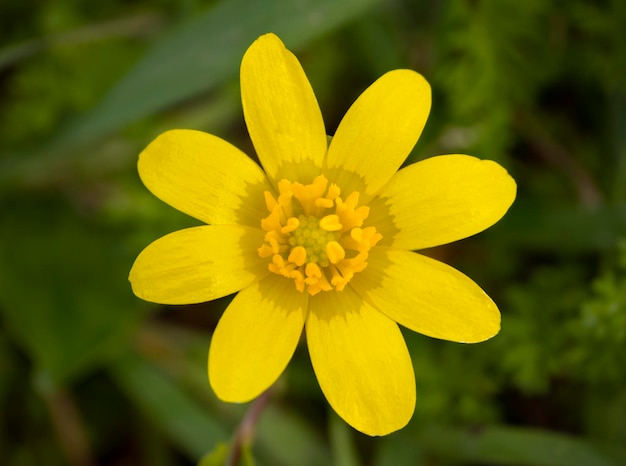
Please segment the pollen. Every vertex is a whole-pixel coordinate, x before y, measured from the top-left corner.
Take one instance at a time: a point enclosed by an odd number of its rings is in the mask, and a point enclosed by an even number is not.
[[[257,249],[261,258],[268,258],[269,271],[293,280],[296,290],[314,295],[322,291],[342,291],[354,275],[366,268],[369,250],[383,237],[373,226],[363,226],[369,214],[369,206],[358,206],[359,194],[356,190],[343,199],[339,187],[320,175],[307,185],[282,179],[278,184],[278,197],[267,191],[263,194],[269,215],[261,220],[261,228],[266,232],[263,244]]]

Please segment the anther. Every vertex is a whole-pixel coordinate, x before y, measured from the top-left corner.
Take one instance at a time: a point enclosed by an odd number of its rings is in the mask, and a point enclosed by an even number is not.
[[[306,261],[307,256],[306,249],[301,246],[295,246],[291,251],[288,257],[289,261],[294,263],[298,266],[303,266]]]
[[[326,244],[325,251],[327,255],[329,260],[332,264],[336,264],[345,258],[345,251],[339,243],[335,241],[331,241]]]
[[[331,214],[333,215],[328,215],[322,218],[319,223],[320,227],[324,230],[329,231],[338,231],[342,229],[342,225],[339,220],[339,216],[335,214]]]
[[[292,217],[287,220],[287,225],[281,228],[281,232],[286,234],[287,233],[291,232],[298,228],[298,227],[300,223],[298,219],[294,217]]]

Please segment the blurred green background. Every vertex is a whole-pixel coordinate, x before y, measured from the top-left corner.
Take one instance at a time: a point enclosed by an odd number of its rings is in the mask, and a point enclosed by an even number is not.
[[[160,202],[142,186],[135,169],[138,152],[161,130],[190,127],[213,133],[253,154],[243,121],[238,88],[238,66],[244,50],[258,35],[272,30],[298,55],[316,91],[330,135],[353,100],[384,71],[406,67],[420,71],[433,86],[433,107],[427,128],[408,161],[445,153],[466,153],[500,162],[518,182],[518,199],[501,223],[475,237],[426,252],[462,270],[477,281],[498,302],[503,318],[501,334],[484,344],[465,346],[405,332],[416,372],[418,396],[415,414],[407,429],[384,438],[369,438],[353,431],[332,413],[317,386],[304,345],[300,347],[262,414],[251,454],[258,465],[406,466],[411,465],[626,465],[626,4],[622,0],[550,2],[539,0],[253,0],[62,1],[2,0],[0,8],[0,464],[9,466],[192,465],[232,437],[247,407],[220,403],[211,392],[206,376],[206,357],[212,330],[230,298],[193,306],[157,306],[135,299],[126,278],[134,258],[151,240],[195,222]]]

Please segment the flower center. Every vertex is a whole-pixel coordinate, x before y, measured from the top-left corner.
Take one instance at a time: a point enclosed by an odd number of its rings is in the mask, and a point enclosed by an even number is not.
[[[283,179],[278,183],[279,193],[277,199],[268,190],[264,193],[269,215],[261,221],[261,227],[266,232],[263,245],[257,250],[262,258],[271,257],[271,262],[268,267],[271,272],[293,279],[297,290],[302,292],[306,289],[313,296],[321,291],[342,290],[355,274],[365,269],[367,265],[368,251],[383,237],[373,226],[362,228],[364,221],[369,214],[369,206],[358,206],[359,192],[353,192],[344,200],[340,195],[340,188],[320,175],[311,184],[305,185]]]

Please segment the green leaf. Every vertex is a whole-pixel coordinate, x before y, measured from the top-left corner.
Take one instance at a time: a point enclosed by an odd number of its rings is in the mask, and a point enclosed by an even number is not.
[[[499,237],[509,243],[518,245],[538,251],[547,251],[564,253],[581,252],[611,251],[626,230],[626,205],[609,205],[601,206],[592,210],[581,207],[543,205],[536,201],[530,202],[520,199],[506,216],[492,231],[500,230]],[[569,233],[564,236],[563,232]]]
[[[358,457],[352,429],[337,415],[333,412],[329,417],[329,422],[330,440],[333,453],[334,464],[341,466],[359,466],[360,464]]]
[[[425,429],[418,436],[418,443],[427,451],[442,457],[457,461],[498,465],[557,466],[618,466],[622,462],[606,455],[599,448],[576,437],[541,430],[499,426],[494,426],[481,429],[472,430],[444,427],[433,427]]]
[[[256,463],[251,449],[249,445],[244,445],[242,449],[242,451],[241,466],[255,466]]]
[[[211,452],[202,457],[197,466],[222,466],[225,464],[229,454],[229,445],[225,443],[219,443]]]
[[[153,47],[110,91],[94,109],[77,119],[54,140],[30,156],[37,158],[55,157],[58,152],[79,148],[92,141],[201,93],[205,93],[236,74],[243,54],[248,46],[260,35],[267,32],[276,32],[290,48],[298,48],[345,23],[365,11],[380,0],[303,0],[297,1],[267,0],[259,3],[246,0],[227,0],[219,2],[211,9],[182,23]],[[20,157],[5,161],[5,176],[19,175]]]
[[[288,466],[296,464],[300,466],[321,466],[333,464],[327,447],[308,423],[295,414],[272,403],[264,409],[259,421],[253,448],[258,453],[259,461],[264,460],[267,464]]]
[[[430,459],[426,459],[422,446],[416,442],[414,438],[405,431],[401,431],[380,439],[376,453],[375,460],[372,464],[375,466],[424,466],[432,464],[437,464]]]
[[[0,203],[3,218],[0,230],[0,310],[7,326],[7,333],[33,360],[38,375],[37,379],[47,385],[64,385],[80,373],[110,358],[126,345],[127,339],[141,319],[145,306],[131,295],[126,277],[135,252],[128,249],[123,241],[113,239],[128,234],[125,228],[106,224],[91,217],[75,215],[75,206],[50,198],[35,201],[27,198]]]
[[[224,466],[227,462],[230,452],[229,444],[219,444],[212,452],[204,456],[199,463],[198,466]],[[243,444],[241,457],[236,466],[255,466],[254,458],[249,446]]]
[[[172,34],[156,45],[118,85],[112,89],[88,120],[84,120],[69,134],[80,133],[89,138],[118,128],[210,89],[218,83],[236,74],[243,54],[248,46],[261,34],[272,31],[279,35],[289,47],[299,47],[334,28],[362,12],[377,0],[346,0],[339,2],[332,0],[306,0],[295,2],[286,2],[282,0],[267,0],[263,2],[250,2],[246,0],[221,1],[204,14],[182,24]]]
[[[135,355],[128,354],[111,367],[114,377],[125,392],[144,413],[146,417],[153,422],[184,451],[193,459],[201,458],[208,451],[215,448],[228,439],[228,435],[223,428],[202,405],[191,398],[185,393],[163,372]]]

